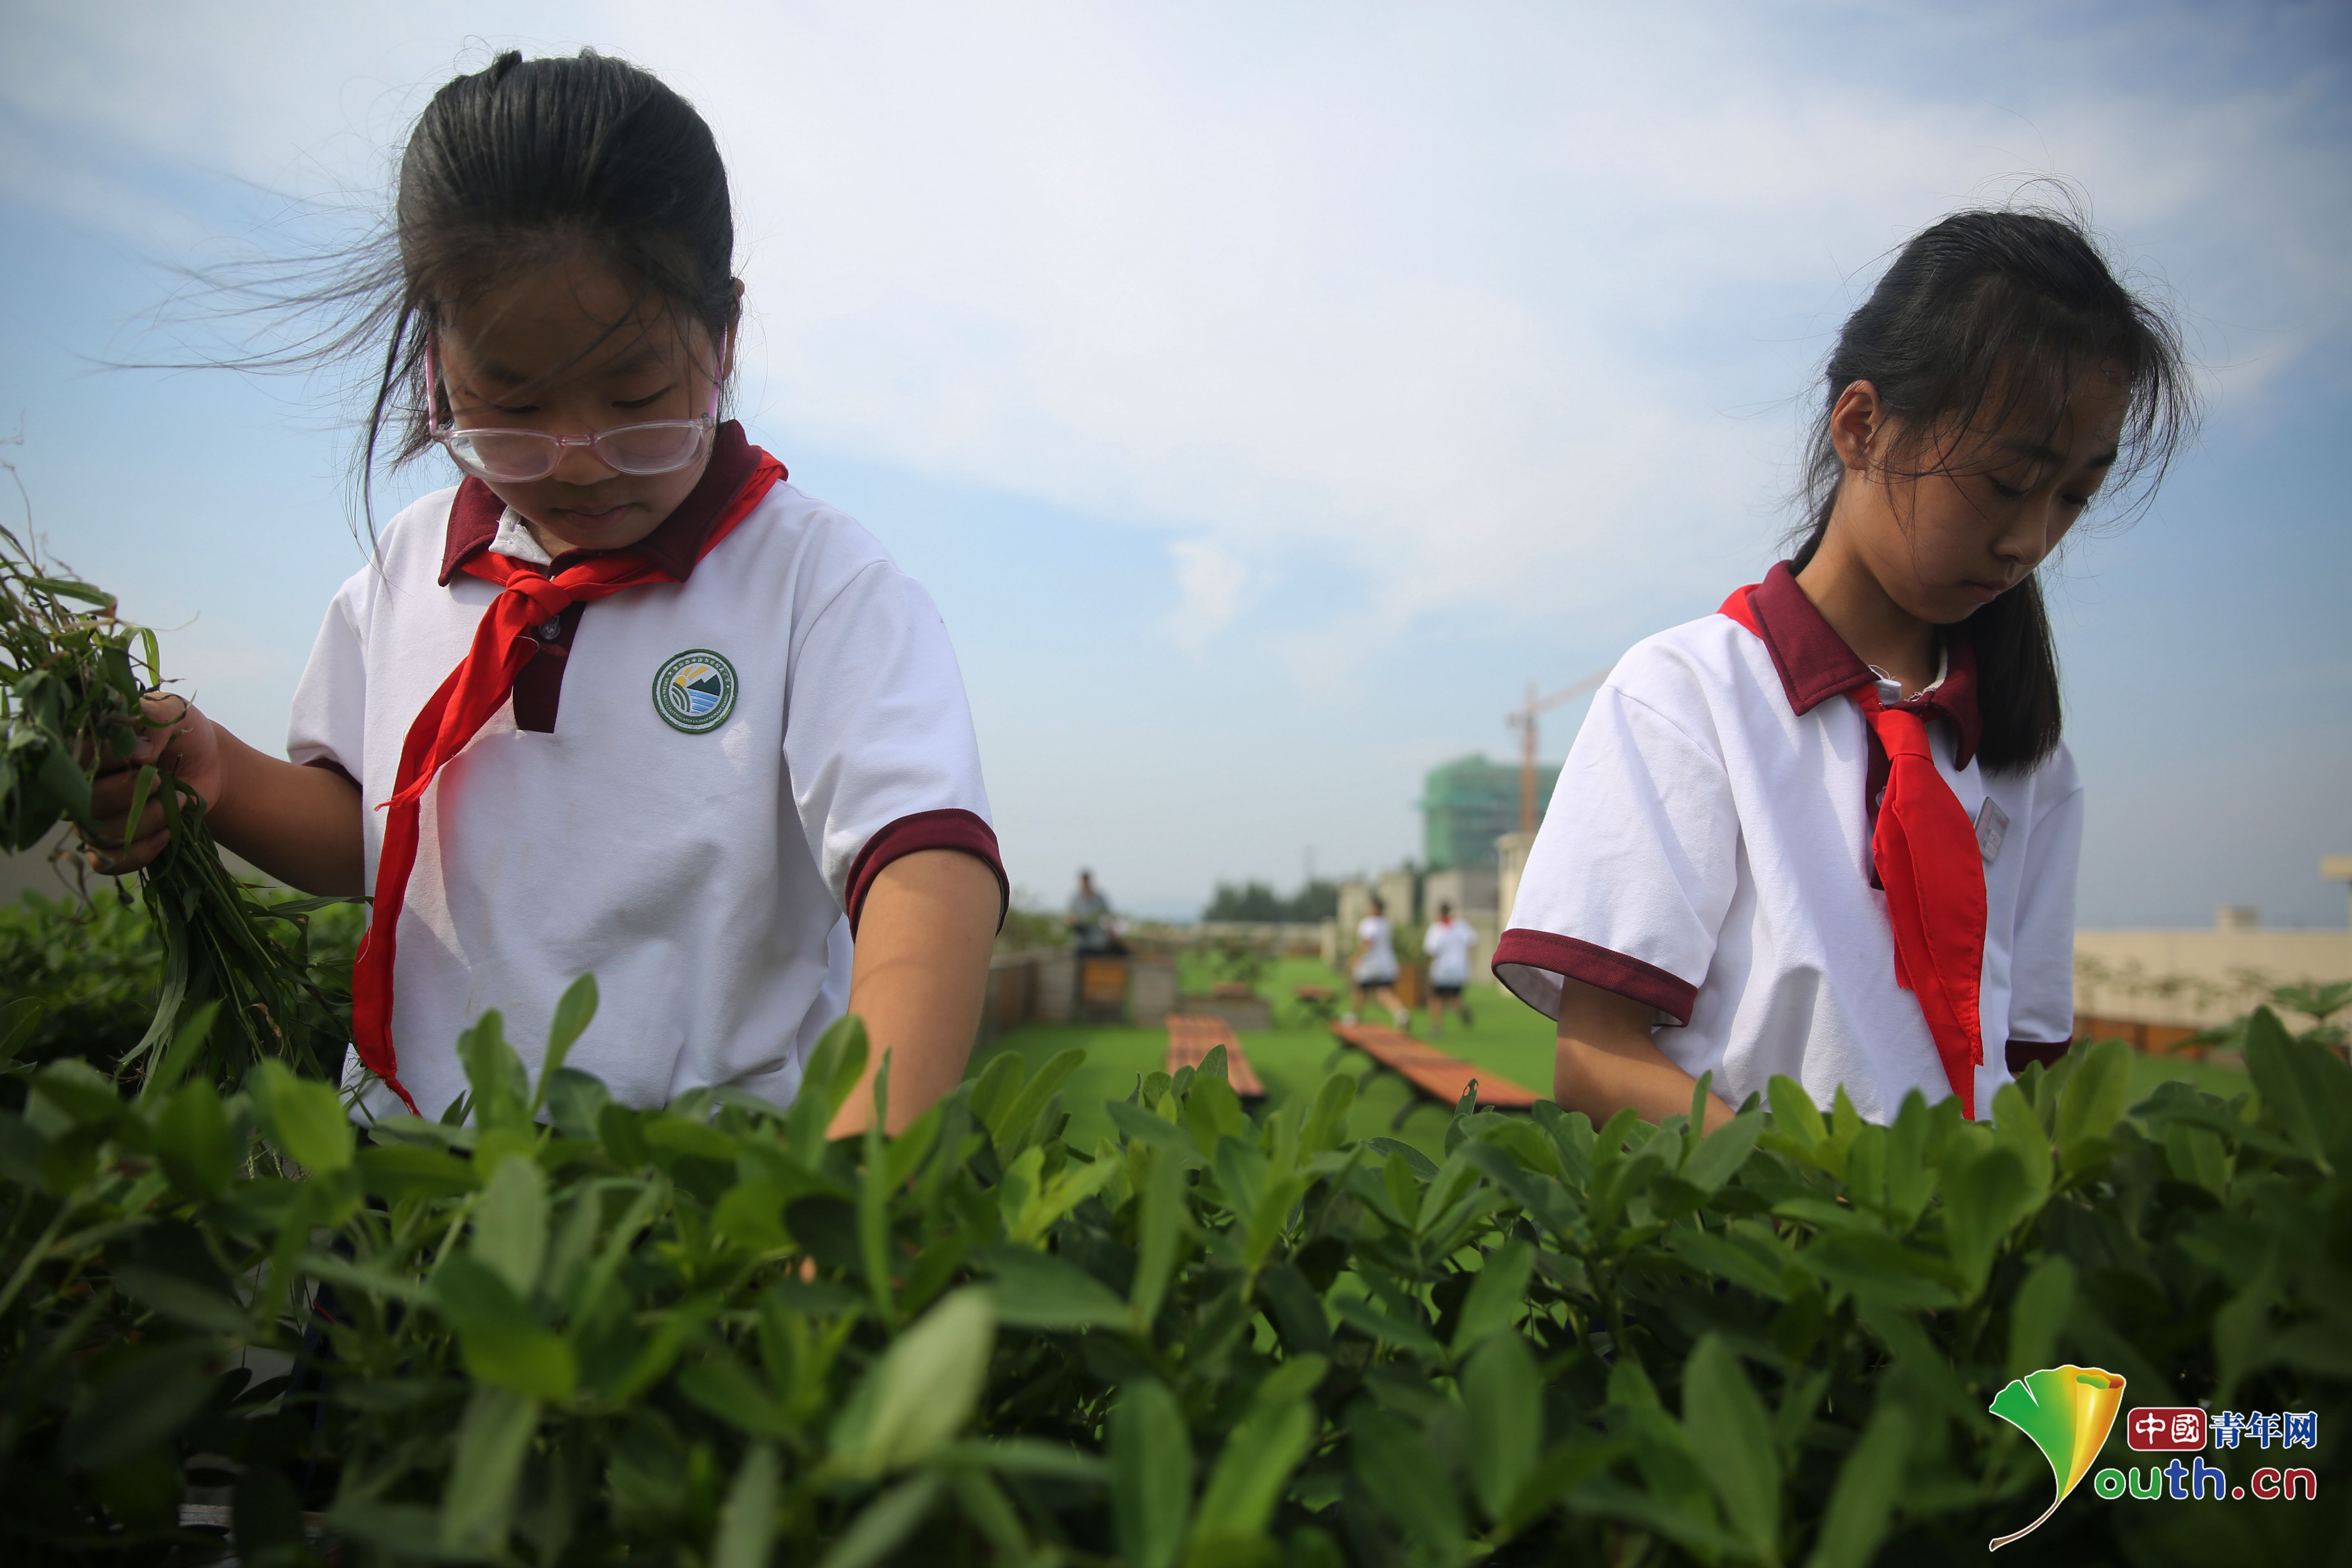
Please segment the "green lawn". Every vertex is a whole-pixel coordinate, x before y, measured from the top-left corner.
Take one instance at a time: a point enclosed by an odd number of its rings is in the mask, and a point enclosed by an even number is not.
[[[1031,1024],[975,1052],[969,1073],[977,1074],[999,1051],[1017,1050],[1034,1068],[1071,1047],[1085,1051],[1087,1058],[1063,1093],[1072,1119],[1067,1135],[1083,1147],[1111,1132],[1104,1101],[1127,1098],[1141,1075],[1161,1068],[1167,1035],[1159,1027]],[[1370,1064],[1356,1052],[1336,1050],[1337,1042],[1291,995],[1296,985],[1328,985],[1346,998],[1345,979],[1313,959],[1286,959],[1275,963],[1258,981],[1258,991],[1275,1002],[1276,1028],[1242,1033],[1241,1043],[1266,1088],[1268,1106],[1313,1094],[1329,1071],[1361,1072]],[[1468,993],[1475,1020],[1468,1027],[1451,1011],[1436,1045],[1463,1059],[1547,1096],[1551,1087],[1553,1026],[1550,1021],[1501,989],[1473,987]],[[1383,1071],[1371,1076],[1360,1093],[1349,1131],[1358,1138],[1390,1135],[1439,1155],[1449,1112],[1423,1100],[1397,1129],[1391,1124],[1411,1097],[1402,1079]],[[2226,1099],[2251,1087],[2242,1068],[2142,1055],[2133,1059],[2133,1100],[2136,1104],[2166,1080],[2179,1078]],[[1180,973],[1183,990],[1205,991],[1214,976],[1202,955],[1187,953]],[[1411,1028],[1429,1039],[1427,1013],[1415,1012]]]

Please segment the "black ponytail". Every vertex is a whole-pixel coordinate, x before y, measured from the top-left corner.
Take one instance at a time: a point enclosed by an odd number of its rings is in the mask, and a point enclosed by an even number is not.
[[[1968,211],[1948,217],[1906,243],[1864,304],[1847,320],[1825,369],[1826,395],[1808,442],[1796,570],[1810,563],[1825,535],[1846,468],[1832,440],[1829,415],[1848,385],[1868,381],[1896,424],[1897,438],[1883,461],[1900,479],[1948,472],[1966,433],[2030,415],[2056,428],[2081,378],[2105,364],[2120,369],[2129,397],[2117,459],[2102,495],[2150,495],[2196,421],[2196,400],[2178,331],[2168,316],[2121,285],[2078,219],[2042,211]],[[2054,645],[2037,574],[1976,613],[1967,623],[1976,656],[1983,727],[1979,755],[1989,771],[2027,770],[2048,757],[2061,741],[2062,708]]]

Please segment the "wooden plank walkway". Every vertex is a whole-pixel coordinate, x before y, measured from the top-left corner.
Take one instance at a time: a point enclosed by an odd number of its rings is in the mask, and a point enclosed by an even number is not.
[[[1539,1097],[1532,1091],[1488,1069],[1474,1066],[1394,1028],[1370,1025],[1332,1024],[1332,1035],[1402,1077],[1415,1090],[1450,1110],[1475,1080],[1478,1108],[1528,1110]]]
[[[1165,1069],[1172,1076],[1181,1066],[1198,1068],[1212,1049],[1222,1045],[1226,1050],[1226,1074],[1229,1086],[1243,1099],[1264,1099],[1265,1089],[1248,1061],[1229,1022],[1213,1015],[1171,1014],[1165,1019],[1169,1036]]]

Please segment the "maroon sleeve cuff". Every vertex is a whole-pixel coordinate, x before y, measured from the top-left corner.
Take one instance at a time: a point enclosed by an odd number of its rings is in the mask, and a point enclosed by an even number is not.
[[[1000,886],[1000,931],[1004,912],[1009,907],[1009,881],[1003,868],[996,837],[989,825],[968,809],[951,808],[918,813],[892,821],[871,837],[851,865],[845,900],[853,937],[862,916],[862,906],[875,879],[891,862],[910,854],[932,849],[950,849],[970,854],[983,861]]]
[[[2054,1066],[2069,1050],[2071,1042],[2042,1042],[2011,1039],[2006,1043],[2005,1058],[2008,1069],[2013,1077],[2022,1072],[2028,1065],[2038,1062],[2046,1068]]]
[[[1531,968],[1565,976],[1645,1004],[1686,1026],[1696,1002],[1696,987],[1666,971],[1635,958],[1577,939],[1528,929],[1513,929],[1502,933],[1490,965],[1507,987],[1510,982],[1502,973],[1507,966]]]
[[[331,758],[322,756],[310,761],[302,765],[320,769],[331,773],[352,785],[355,790],[363,791],[363,786],[345,767]]]

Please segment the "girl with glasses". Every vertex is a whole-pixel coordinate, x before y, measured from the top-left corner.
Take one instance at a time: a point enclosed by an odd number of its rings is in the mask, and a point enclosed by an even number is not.
[[[558,997],[583,972],[598,976],[602,1009],[569,1059],[636,1108],[720,1085],[789,1102],[817,1035],[846,1010],[865,1019],[874,1054],[836,1132],[869,1120],[874,1070],[890,1056],[889,1123],[902,1126],[961,1078],[1006,894],[958,665],[932,601],[856,522],[793,487],[783,467],[719,416],[742,310],[726,174],[709,127],[683,99],[638,68],[590,53],[528,61],[514,52],[440,89],[404,148],[382,293],[368,304],[382,366],[364,453],[370,462],[389,428],[404,459],[438,447],[461,479],[401,512],[331,604],[296,699],[287,761],[254,749],[173,698],[152,704],[156,731],[137,751],[194,785],[221,843],[305,891],[375,895],[355,978],[352,1074],[365,1112],[439,1115],[466,1088],[453,1047],[459,1031],[495,1006],[532,1068]],[[115,853],[91,852],[103,871],[131,871],[163,850],[167,833],[152,805],[131,832],[128,773],[102,784]]]

